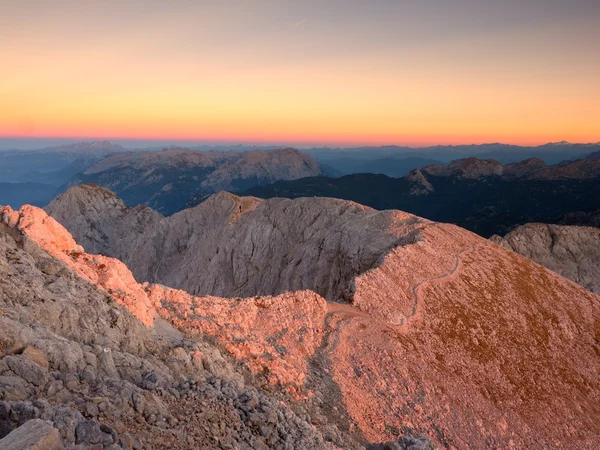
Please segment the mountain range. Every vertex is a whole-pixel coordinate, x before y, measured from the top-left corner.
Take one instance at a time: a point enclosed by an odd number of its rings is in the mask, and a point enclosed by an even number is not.
[[[143,206],[130,208],[103,187],[73,187],[47,208],[67,229],[38,207],[2,208],[0,276],[0,429],[7,439],[18,440],[20,423],[68,445],[132,448],[201,448],[209,443],[226,448],[428,448],[438,447],[593,448],[598,437],[600,297],[518,254],[454,225],[437,223],[400,211],[377,211],[350,201],[320,198],[259,200],[220,192],[196,207],[165,217]]]
[[[310,288],[328,299],[351,298],[352,285],[339,285],[337,280],[323,277],[333,270],[336,278],[347,277],[354,270],[362,271],[374,264],[381,252],[398,244],[393,238],[377,235],[372,224],[388,220],[388,212],[373,213],[358,221],[356,235],[351,237],[344,230],[348,222],[364,207],[330,198],[299,198],[295,203],[285,199],[275,199],[267,205],[257,198],[236,196],[224,191],[210,197],[198,206],[166,218],[145,205],[130,208],[117,196],[107,189],[91,185],[79,185],[59,196],[46,207],[46,212],[65,226],[78,242],[82,243],[88,252],[108,255],[124,261],[137,279],[165,284],[183,289],[195,295],[250,296],[259,293],[279,293]],[[600,229],[591,227],[532,224],[517,227],[504,237],[493,235],[490,240],[564,276],[594,292],[600,293]],[[297,233],[307,233],[304,229],[288,230],[289,215],[312,224],[309,237],[305,239]],[[280,268],[263,272],[265,261]],[[282,248],[287,249],[284,260],[273,254]],[[264,248],[256,242],[258,234],[266,236]],[[192,274],[196,267],[204,267],[203,275]],[[294,235],[289,245],[290,237],[276,230],[286,230]],[[236,251],[246,250],[243,257],[233,257]],[[353,253],[359,254],[358,260],[349,265]],[[263,262],[252,261],[262,253]],[[267,220],[253,215],[268,215]],[[346,248],[350,242],[358,248]],[[307,216],[307,210],[315,215]],[[333,233],[334,239],[326,238]]]
[[[115,154],[100,161],[69,181],[69,185],[92,183],[107,187],[121,196],[128,205],[146,204],[167,215],[183,209],[192,197],[201,198],[221,190],[240,191],[253,186],[265,184],[278,180],[288,180],[321,175],[321,171],[317,163],[312,157],[290,148],[262,151],[232,152],[201,152],[178,148],[171,148],[156,152],[128,152]]]
[[[223,189],[237,191],[278,180],[286,180],[322,174],[317,163],[309,156],[293,149],[278,149],[239,151],[196,151],[172,146],[161,151],[130,151],[106,141],[95,142],[83,142],[46,148],[33,151],[10,151],[0,152],[0,203],[17,208],[26,203],[43,206],[70,186],[82,183],[97,183],[115,190],[131,205],[147,204],[168,215],[182,209],[190,202],[195,204],[208,195]]]
[[[247,150],[244,146],[225,151],[202,151],[173,147],[158,151],[129,151],[108,142],[87,143],[83,142],[36,151],[5,153],[7,179],[21,181],[0,183],[0,202],[17,207],[25,203],[43,206],[70,186],[87,183],[106,187],[117,193],[128,206],[146,205],[166,216],[200,204],[213,194],[222,190],[263,198],[280,197],[324,196],[352,200],[379,209],[399,209],[438,221],[454,223],[486,237],[505,234],[517,226],[533,222],[573,225],[597,226],[600,201],[590,193],[598,191],[600,166],[594,152],[583,158],[550,165],[539,157],[503,164],[495,159],[463,158],[444,164],[422,157],[408,157],[397,147],[375,148],[370,159],[364,159],[365,149],[348,149],[344,161],[359,164],[354,168],[343,163],[334,168],[322,154],[337,150],[325,149],[318,152],[319,162],[307,154],[293,149]],[[567,151],[572,154],[595,149],[597,144],[575,145],[558,143],[535,148],[537,153]],[[510,146],[467,146],[463,147],[436,147],[437,151],[453,152],[464,151],[483,153],[501,149],[512,154],[517,150]],[[418,165],[399,179],[371,173],[338,176],[348,170],[371,170],[375,172],[404,173],[408,167]],[[42,165],[46,171],[32,170]],[[378,154],[388,155],[378,161]],[[335,177],[321,176],[333,173]],[[54,158],[54,163],[44,164]]]
[[[557,164],[566,160],[580,159],[591,153],[600,151],[600,142],[576,144],[562,141],[549,143],[537,146],[523,146],[497,143],[462,145],[440,145],[416,148],[412,147],[392,145],[345,148],[310,148],[303,150],[313,156],[320,162],[329,164],[336,168],[337,161],[341,160],[347,163],[350,158],[358,162],[367,160],[371,161],[386,158],[401,159],[414,157],[419,158],[436,160],[444,163],[473,156],[482,159],[495,159],[505,164],[531,158],[541,158],[548,164]],[[360,173],[360,170],[354,170],[353,173]]]
[[[60,191],[60,187],[67,183],[75,176],[107,156],[116,152],[125,151],[122,147],[106,141],[96,142],[79,142],[43,148],[38,150],[11,150],[0,151],[0,204],[9,205],[17,208],[24,204],[44,206]]]
[[[2,183],[12,183],[0,189],[0,202],[18,208],[23,202],[43,206],[69,186],[84,183],[97,183],[116,191],[131,206],[141,203],[147,204],[167,214],[198,204],[220,188],[238,192],[258,184],[324,174],[333,178],[356,173],[383,174],[392,177],[403,177],[413,170],[475,156],[481,159],[493,158],[504,163],[519,162],[523,159],[554,164],[580,159],[585,155],[600,151],[600,144],[572,144],[561,142],[532,147],[497,144],[454,146],[439,146],[419,148],[392,146],[337,149],[331,148],[319,148],[305,149],[301,154],[281,153],[282,149],[274,146],[214,145],[191,146],[187,148],[168,146],[161,152],[153,145],[133,151],[106,141],[54,145],[37,150],[0,150],[0,177]],[[259,155],[275,151],[281,152],[279,158],[261,161]],[[309,163],[305,170],[299,170],[303,163],[299,159]],[[214,172],[212,181],[203,179]],[[32,191],[31,182],[40,185]],[[171,182],[160,183],[161,178]]]
[[[420,170],[416,169],[401,178],[391,178],[383,175],[367,174],[354,174],[338,178],[324,177],[315,177],[289,181],[282,181],[247,190],[244,194],[264,198],[332,197],[352,200],[381,210],[390,209],[399,209],[436,221],[453,223],[487,237],[496,234],[504,235],[516,226],[532,222],[582,224],[592,224],[594,212],[600,209],[600,197],[592,194],[600,190],[600,162],[595,159],[582,159],[551,166],[539,159],[534,158],[516,163],[502,164],[495,160],[482,160],[472,157],[454,161],[446,165],[429,165]]]

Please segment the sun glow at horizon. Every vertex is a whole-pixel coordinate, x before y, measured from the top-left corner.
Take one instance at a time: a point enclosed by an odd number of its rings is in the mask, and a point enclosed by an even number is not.
[[[426,9],[394,7],[385,2],[347,8],[340,19],[338,9],[320,7],[317,1],[276,8],[271,1],[259,1],[253,10],[238,4],[242,12],[224,6],[176,1],[170,8],[156,1],[144,9],[135,1],[90,6],[89,10],[67,1],[4,6],[0,19],[0,54],[4,69],[0,75],[0,136],[31,137],[93,137],[254,142],[281,142],[359,145],[408,144],[417,145],[499,142],[530,145],[553,141],[600,142],[600,59],[595,56],[594,37],[600,38],[600,16],[591,14],[519,24],[514,17],[501,27],[480,28],[466,19],[476,7],[468,2],[449,16]],[[479,20],[496,20],[503,9],[477,12]],[[420,18],[425,34],[406,17]]]

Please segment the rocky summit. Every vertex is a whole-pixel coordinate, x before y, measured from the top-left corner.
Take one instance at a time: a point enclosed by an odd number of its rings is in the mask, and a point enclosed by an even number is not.
[[[106,310],[90,313],[89,326],[98,327],[107,320],[110,333],[128,333],[127,342],[113,346],[114,377],[132,384],[139,394],[160,400],[166,409],[136,416],[134,405],[121,405],[120,419],[93,419],[115,431],[163,448],[162,435],[196,440],[192,430],[200,429],[196,444],[210,436],[240,445],[300,448],[407,446],[409,441],[449,448],[592,448],[597,444],[600,397],[600,297],[552,271],[454,225],[436,223],[398,211],[378,212],[348,201],[318,198],[264,201],[221,193],[198,206],[165,219],[145,208],[129,209],[106,190],[84,185],[53,202],[47,210],[74,233],[83,250],[65,229],[42,211],[32,207],[4,212],[7,236],[30,243],[23,248],[42,248],[61,273],[52,270],[55,282],[44,278],[39,289],[67,288],[74,296],[57,295],[59,302],[89,302],[88,295],[68,286],[76,282],[97,293],[99,303],[130,322],[120,323]],[[39,315],[27,309],[55,307],[56,302],[37,300],[43,292],[9,294],[4,318],[32,325]],[[284,426],[289,438],[264,415],[254,424],[245,410],[248,401],[259,412],[271,408],[276,397],[293,422]],[[58,335],[75,336],[83,319],[46,314],[37,330],[50,330]],[[22,357],[28,345],[40,350],[50,365],[49,374],[60,370],[61,362],[43,343],[28,341],[13,345],[5,358]],[[83,351],[96,355],[96,379],[106,386],[97,368],[104,348],[110,347],[103,337],[90,332],[88,341],[73,337]],[[203,429],[205,392],[211,392],[210,409],[226,408],[233,420]],[[52,408],[65,403],[12,378],[25,389],[17,401],[34,402],[42,396]],[[140,225],[118,246],[119,233],[139,215],[147,217],[148,226]],[[4,264],[15,274],[2,280],[17,280],[22,266],[11,253]],[[83,383],[87,359],[66,370]],[[196,363],[200,358],[203,370],[228,367],[206,379]],[[161,342],[130,350],[142,336]],[[107,391],[107,411],[112,411],[115,395]],[[34,256],[28,266],[40,270]],[[253,391],[260,401],[246,400]],[[20,378],[8,365],[8,376]],[[130,354],[143,362],[129,362]],[[147,436],[155,429],[160,437]],[[149,267],[140,261],[149,257]]]

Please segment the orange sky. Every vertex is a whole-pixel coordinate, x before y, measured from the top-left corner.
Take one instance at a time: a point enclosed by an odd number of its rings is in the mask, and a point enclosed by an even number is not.
[[[535,144],[553,141],[600,142],[600,59],[597,46],[600,41],[600,1],[544,2],[532,0],[496,2],[481,8],[481,2],[458,0],[450,10],[440,1],[435,6],[408,6],[388,1],[360,2],[356,1],[304,2],[223,2],[226,6],[211,2],[180,0],[169,2],[131,0],[98,2],[49,1],[7,2],[0,11],[0,136],[187,139],[238,142],[369,144],[439,144],[496,142]]]

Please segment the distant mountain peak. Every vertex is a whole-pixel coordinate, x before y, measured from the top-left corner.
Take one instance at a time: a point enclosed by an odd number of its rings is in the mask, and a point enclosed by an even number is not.
[[[501,163],[492,159],[481,159],[474,157],[470,157],[452,161],[447,165],[432,165],[424,167],[422,170],[427,173],[437,176],[450,176],[454,175],[469,179],[475,179],[492,175],[501,175],[503,168]]]
[[[98,146],[109,146],[116,145],[107,140],[97,141],[87,141],[81,140],[71,145],[77,145]]]
[[[425,177],[422,172],[418,169],[413,169],[403,178],[410,183],[410,193],[417,196],[422,195],[426,195],[434,191],[433,187]]]

